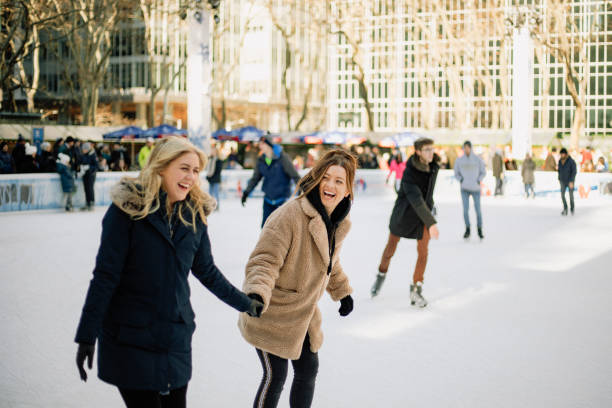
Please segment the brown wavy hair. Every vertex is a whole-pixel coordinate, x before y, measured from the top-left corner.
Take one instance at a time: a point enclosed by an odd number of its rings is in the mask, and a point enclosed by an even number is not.
[[[328,168],[334,165],[340,166],[344,168],[346,172],[347,178],[346,182],[351,202],[353,199],[353,187],[357,165],[357,160],[354,155],[347,151],[342,149],[335,149],[327,152],[321,159],[317,161],[312,169],[303,177],[299,180],[297,188],[303,190],[299,197],[302,197],[308,194],[320,184]]]
[[[200,170],[204,169],[208,160],[205,153],[183,137],[170,136],[157,141],[150,155],[147,163],[136,178],[130,177],[123,177],[117,185],[111,191],[112,202],[137,221],[158,210],[160,206],[159,194],[162,184],[162,177],[160,173],[167,168],[169,164],[184,154],[189,153],[195,153],[199,160]],[[175,203],[178,207],[177,212],[180,220],[184,225],[193,227],[195,233],[198,215],[205,225],[207,216],[216,207],[216,202],[212,197],[201,190],[199,176],[197,181],[190,190],[185,200]],[[190,216],[190,220],[185,219],[183,213],[184,209]],[[170,211],[170,203],[166,201],[166,211]]]

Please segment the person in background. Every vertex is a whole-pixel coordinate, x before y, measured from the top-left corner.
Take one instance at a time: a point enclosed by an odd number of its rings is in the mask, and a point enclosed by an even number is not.
[[[570,204],[570,210],[572,215],[574,215],[574,183],[577,172],[576,163],[572,157],[568,153],[567,149],[563,148],[560,151],[560,158],[558,164],[558,177],[560,184],[561,195],[563,206],[563,210],[561,215],[566,216],[568,213],[568,207],[565,194],[566,190],[569,190]]]
[[[60,147],[64,144],[64,139],[60,137],[54,142],[52,150],[54,159],[57,160],[58,155]]]
[[[289,157],[282,149],[280,145],[274,144],[272,138],[268,136],[263,136],[259,143],[259,147],[262,153],[258,160],[252,176],[242,196],[241,203],[244,206],[250,194],[263,178],[263,184],[262,189],[264,193],[263,208],[262,227],[270,214],[286,202],[291,195],[291,182],[292,180],[297,184],[300,178]]]
[[[531,192],[533,198],[535,198],[534,184],[535,182],[535,171],[536,165],[532,158],[530,153],[528,151],[522,165],[521,172],[525,190],[526,198],[529,198]]]
[[[485,163],[476,155],[472,153],[472,146],[470,141],[466,141],[463,145],[464,155],[458,158],[455,163],[454,170],[455,177],[459,180],[462,200],[464,221],[466,228],[463,238],[467,240],[470,236],[469,203],[469,198],[472,197],[477,218],[477,228],[479,239],[484,239],[482,228],[482,217],[480,203],[481,188],[480,184],[486,175]]]
[[[95,204],[95,191],[94,186],[96,178],[96,173],[98,170],[98,162],[97,155],[90,142],[85,142],[81,148],[82,152],[81,161],[81,171],[83,174],[83,183],[85,195],[85,206],[80,209],[82,210],[93,211]]]
[[[609,169],[608,164],[603,156],[600,156],[597,162],[596,168],[595,168],[598,173],[603,173],[608,172]]]
[[[66,143],[61,146],[58,155],[56,162],[56,169],[60,176],[61,185],[63,193],[62,204],[67,212],[73,211],[72,196],[76,190],[74,176],[71,170],[71,161],[70,150],[66,146],[69,142],[70,136],[69,136]]]
[[[250,297],[264,302],[264,310],[259,320],[242,314],[238,325],[244,339],[253,346],[260,360],[264,374],[255,398],[254,407],[273,408],[277,406],[287,375],[289,359],[295,371],[289,397],[289,405],[294,408],[308,408],[312,405],[319,362],[318,351],[323,344],[322,315],[317,305],[326,290],[334,301],[340,301],[339,315],[347,316],[353,309],[352,289],[340,263],[339,255],[342,244],[350,228],[349,214],[352,202],[356,160],[349,152],[338,149],[327,152],[298,183],[302,193],[275,211],[264,225],[257,243],[246,265],[243,290]]]
[[[26,139],[19,133],[17,142],[13,149],[11,153],[16,173],[23,173],[22,168],[24,164],[25,158],[25,153]]]
[[[543,166],[543,170],[546,171],[557,171],[557,161],[555,157],[556,151],[557,151],[556,147],[552,147],[551,151],[549,151],[545,159],[544,165]]]
[[[219,152],[216,146],[212,145],[211,148],[211,152],[208,158],[206,178],[209,184],[209,193],[216,201],[216,206],[215,211],[218,211],[220,208],[220,195],[221,177],[221,173],[223,169],[224,162],[219,156]]]
[[[36,159],[36,154],[37,150],[36,146],[26,143],[25,148],[25,154],[22,160],[21,168],[20,173],[39,173],[39,167],[38,163]]]
[[[504,162],[499,149],[496,150],[492,160],[492,168],[493,176],[495,177],[496,183],[494,196],[503,195],[503,188],[504,166]]]
[[[51,144],[48,142],[43,142],[41,145],[41,153],[37,157],[40,172],[49,173],[56,172],[56,159],[53,154]]]
[[[376,279],[371,289],[371,297],[378,295],[386,277],[390,263],[401,237],[417,240],[417,259],[413,275],[413,282],[410,286],[410,298],[411,304],[421,308],[426,306],[427,302],[422,293],[422,289],[428,256],[428,246],[431,238],[438,239],[439,235],[436,219],[432,213],[434,206],[433,195],[439,169],[438,161],[439,157],[434,152],[434,143],[432,139],[421,137],[414,142],[415,153],[406,162],[405,169],[402,177],[400,189],[394,205],[389,224],[389,237],[381,258]]]
[[[399,192],[402,178],[404,171],[406,167],[406,163],[407,162],[403,161],[401,153],[397,153],[392,156],[389,162],[389,172],[384,183],[388,184],[389,179],[392,174],[394,174],[394,188],[397,194]]]
[[[9,151],[8,144],[2,140],[0,143],[0,174],[11,174],[15,172],[15,168],[13,159]]]
[[[85,362],[92,368],[96,342],[98,350],[98,378],[117,387],[127,408],[186,408],[186,392],[192,372],[192,337],[195,330],[195,316],[190,300],[191,290],[188,279],[190,272],[213,294],[232,308],[257,318],[261,313],[263,304],[248,297],[229,282],[214,263],[206,219],[214,206],[212,198],[200,189],[199,173],[206,165],[206,155],[184,138],[171,136],[159,141],[153,150],[147,164],[137,178],[124,177],[111,191],[112,202],[102,221],[102,235],[94,269],[75,337],[77,343],[76,364],[81,380],[87,381]],[[206,318],[206,309],[201,314]]]
[[[145,145],[141,148],[138,154],[138,162],[141,170],[145,167],[145,166],[152,150],[153,148],[154,142],[153,138],[149,137],[147,137]]]

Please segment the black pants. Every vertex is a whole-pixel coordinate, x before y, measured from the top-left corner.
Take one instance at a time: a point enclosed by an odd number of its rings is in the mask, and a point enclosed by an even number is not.
[[[83,180],[85,196],[86,205],[89,207],[95,205],[94,186],[96,176],[96,172],[88,173],[86,172],[83,176]]]
[[[568,208],[566,199],[565,195],[566,189],[569,190],[570,204],[570,209],[573,213],[574,209],[574,196],[573,192],[574,190],[573,188],[569,188],[569,183],[560,182],[560,186],[561,190],[561,195],[564,209],[566,212]]]
[[[187,384],[186,386],[176,389],[170,390],[169,394],[165,395],[160,394],[158,391],[138,390],[119,388],[120,393],[125,403],[127,408],[186,408],[186,398]]]
[[[294,372],[294,376],[290,394],[290,407],[295,408],[306,408],[310,407],[313,399],[316,377],[319,365],[318,358],[318,354],[310,351],[310,346],[309,337],[307,334],[303,344],[301,355],[298,360],[292,360]],[[253,408],[276,408],[286,379],[288,367],[288,360],[268,353],[259,349],[255,349],[262,364],[264,374],[255,399]]]
[[[495,196],[499,195],[503,195],[503,179],[500,177],[495,177],[496,179],[496,185],[494,194]]]

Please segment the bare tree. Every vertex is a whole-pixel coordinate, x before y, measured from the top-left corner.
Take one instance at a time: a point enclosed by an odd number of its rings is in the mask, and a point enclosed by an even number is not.
[[[550,55],[563,66],[567,90],[574,104],[575,108],[570,140],[571,148],[575,150],[579,149],[579,141],[584,135],[586,104],[586,91],[590,70],[590,62],[587,52],[587,45],[593,40],[596,27],[597,29],[600,14],[610,7],[610,2],[595,2],[578,5],[562,0],[545,0],[541,6],[535,6],[518,10],[515,17],[507,19],[509,23],[515,27],[527,24],[537,44],[543,46]]]
[[[81,110],[81,123],[85,125],[95,125],[96,111],[99,98],[99,93],[105,77],[111,51],[111,36],[117,22],[121,8],[121,2],[110,0],[51,0],[56,13],[63,16],[55,23],[54,28],[65,40],[66,49],[70,55],[65,55],[61,52],[62,46],[54,48],[59,61],[68,57],[70,63],[64,63],[63,79]],[[76,7],[79,12],[70,14],[67,11]]]
[[[253,18],[252,8],[254,3],[249,3],[249,6],[241,21],[237,25],[226,18],[227,12],[221,14],[219,21],[212,28],[212,47],[213,51],[212,66],[212,75],[213,79],[211,89],[211,93],[212,117],[216,124],[217,129],[224,129],[228,118],[227,93],[227,87],[234,73],[240,62],[240,53],[243,47],[246,35]],[[235,35],[239,33],[237,42],[230,47],[227,45],[232,42]]]

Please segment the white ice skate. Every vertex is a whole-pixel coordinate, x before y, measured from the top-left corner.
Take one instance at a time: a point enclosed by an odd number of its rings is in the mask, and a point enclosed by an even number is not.
[[[423,283],[419,282],[417,284],[413,285],[410,286],[410,297],[411,305],[413,305],[422,308],[426,307],[428,303],[427,303],[426,299],[422,296],[422,284]]]

